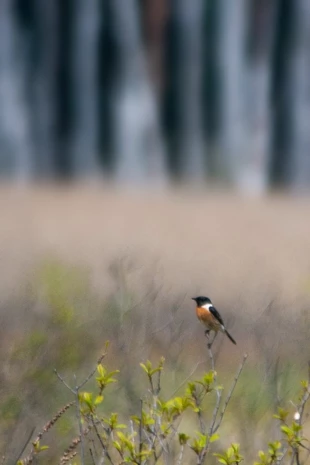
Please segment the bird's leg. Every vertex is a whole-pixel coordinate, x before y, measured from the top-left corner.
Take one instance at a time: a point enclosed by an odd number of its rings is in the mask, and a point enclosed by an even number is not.
[[[209,338],[210,332],[209,328],[208,330],[207,328],[205,331],[205,335],[208,339]]]

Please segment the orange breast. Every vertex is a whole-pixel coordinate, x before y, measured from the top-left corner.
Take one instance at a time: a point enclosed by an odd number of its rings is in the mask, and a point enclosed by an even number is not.
[[[219,330],[221,326],[219,322],[217,321],[209,310],[201,307],[197,307],[196,309],[196,313],[198,318],[201,323],[205,325],[208,329],[212,330],[217,331]]]

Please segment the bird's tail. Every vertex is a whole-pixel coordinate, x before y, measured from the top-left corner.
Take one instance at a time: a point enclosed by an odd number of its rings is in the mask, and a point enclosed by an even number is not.
[[[236,342],[227,330],[225,328],[225,332],[227,336],[231,341],[232,343],[236,345]]]

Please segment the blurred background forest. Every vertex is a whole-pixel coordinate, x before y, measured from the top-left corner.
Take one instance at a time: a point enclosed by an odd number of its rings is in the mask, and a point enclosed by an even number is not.
[[[33,179],[78,178],[104,175],[110,179],[131,184],[164,183],[177,179],[189,182],[195,180],[215,180],[258,193],[277,185],[305,188],[310,186],[310,97],[309,80],[310,58],[310,6],[308,0],[82,0],[2,0],[0,8],[0,169],[2,176],[29,182]]]

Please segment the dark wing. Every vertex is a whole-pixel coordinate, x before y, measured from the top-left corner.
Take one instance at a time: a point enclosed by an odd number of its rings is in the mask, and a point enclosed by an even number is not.
[[[221,316],[218,311],[217,311],[215,307],[211,306],[213,307],[209,307],[209,310],[216,319],[223,327],[225,326]]]

